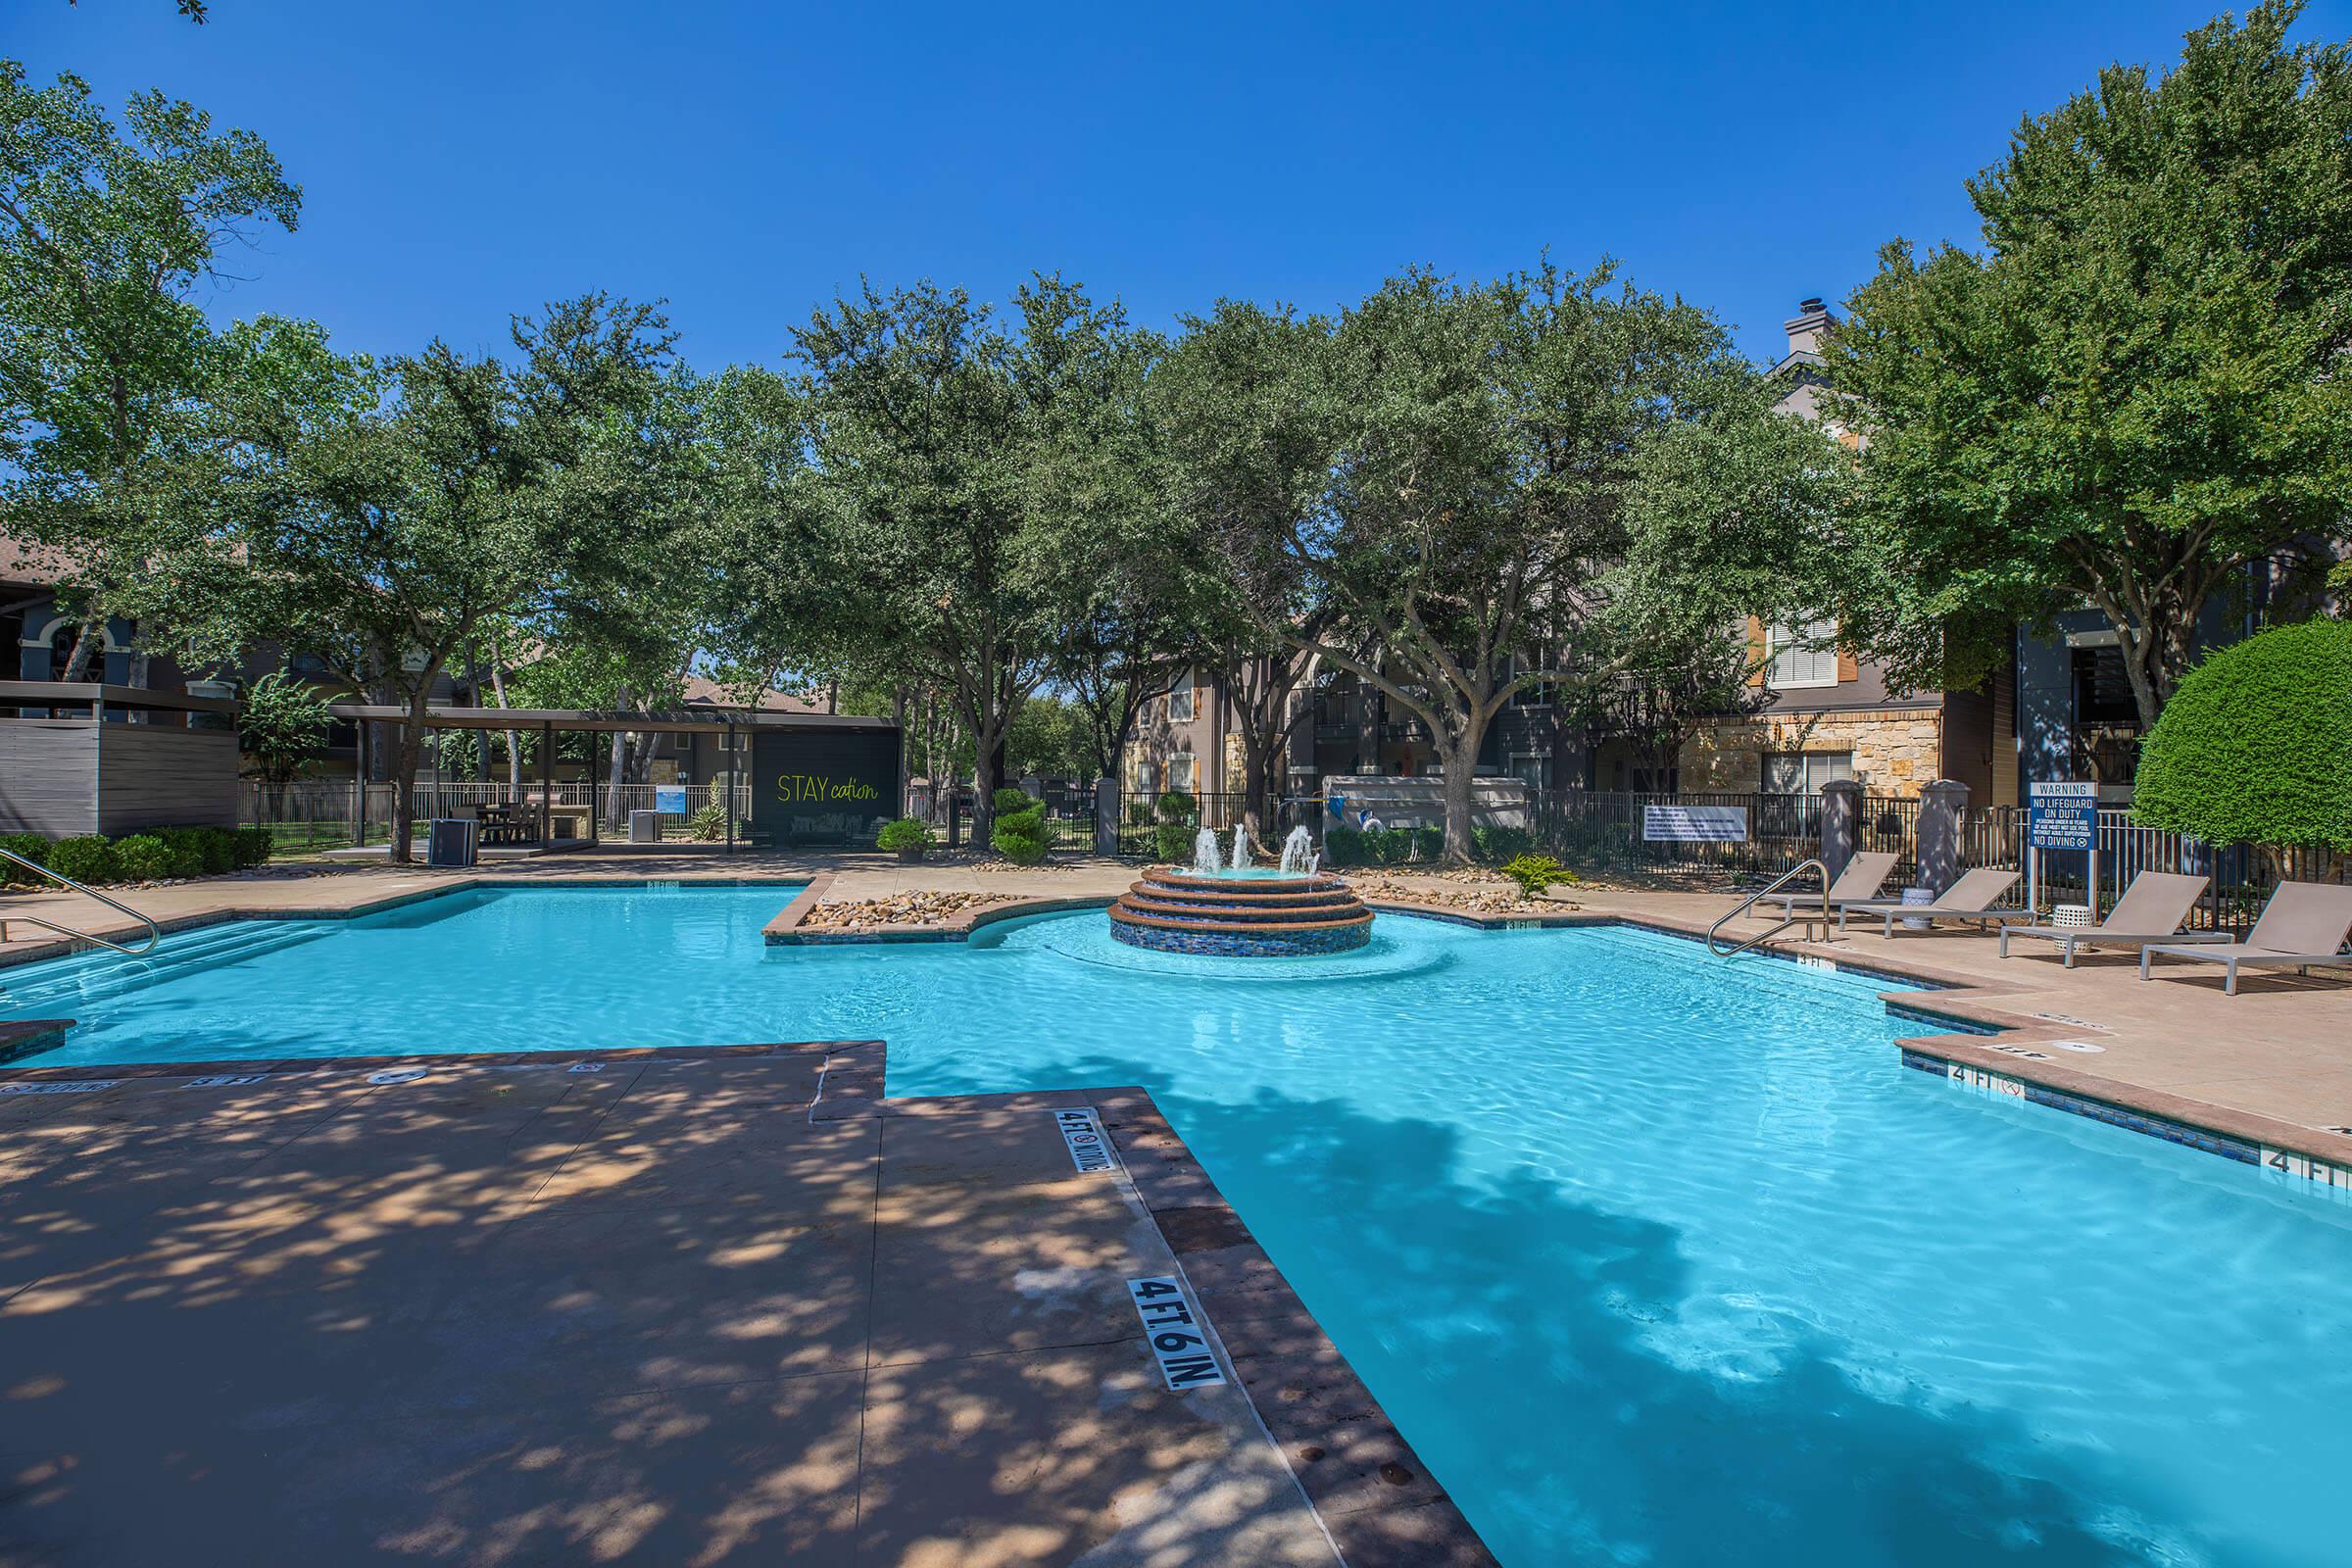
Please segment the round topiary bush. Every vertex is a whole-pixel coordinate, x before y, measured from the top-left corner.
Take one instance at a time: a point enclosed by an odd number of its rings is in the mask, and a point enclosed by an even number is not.
[[[117,840],[113,846],[115,871],[121,879],[130,881],[149,881],[162,880],[170,876],[173,858],[172,852],[162,839],[150,834],[137,834]]]
[[[2142,744],[2132,806],[2135,818],[2158,828],[2188,833],[2210,843],[2352,850],[2352,623],[2317,620],[2268,631],[2212,655],[2184,677]]]
[[[45,862],[52,871],[71,880],[86,884],[104,883],[118,879],[112,844],[95,834],[62,839],[51,845]]]
[[[934,834],[928,823],[919,818],[907,817],[886,822],[877,833],[876,844],[879,849],[892,852],[925,851],[934,843]]]

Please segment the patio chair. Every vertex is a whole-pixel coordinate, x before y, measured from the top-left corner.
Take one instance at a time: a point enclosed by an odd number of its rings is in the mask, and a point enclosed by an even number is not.
[[[2003,926],[1999,934],[1999,956],[2008,957],[2010,939],[2024,937],[2059,943],[2065,967],[2072,968],[2079,947],[2144,948],[2152,944],[2224,942],[2230,940],[2224,932],[2182,932],[2180,927],[2211,880],[2203,875],[2144,871],[2135,877],[2105,920],[2095,926],[2078,927],[2051,925]]]
[[[1838,909],[1838,929],[1844,930],[1849,913],[1884,916],[1884,936],[1892,938],[1896,919],[1947,920],[1976,923],[1981,927],[1995,924],[2033,922],[2033,910],[1991,907],[2019,880],[2019,872],[1981,867],[1964,873],[1931,905],[1905,905],[1897,901],[1861,901]]]
[[[1780,906],[1780,919],[1793,918],[1800,907],[1809,911],[1836,911],[1847,904],[1874,900],[1898,859],[1892,852],[1861,852],[1853,854],[1838,876],[1821,893],[1790,893],[1766,902]]]
[[[2149,979],[2152,959],[2158,955],[2222,963],[2225,967],[2224,995],[2235,995],[2239,967],[2293,967],[2302,974],[2316,967],[2352,967],[2352,956],[2342,952],[2348,936],[2352,936],[2352,885],[2280,882],[2243,942],[2204,946],[2149,945],[2140,952],[2140,979]]]

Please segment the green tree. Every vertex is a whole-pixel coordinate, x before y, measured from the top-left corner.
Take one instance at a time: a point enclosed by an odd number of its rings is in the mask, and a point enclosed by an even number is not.
[[[1117,308],[1099,306],[1058,278],[1040,278],[1016,292],[1009,331],[962,293],[924,285],[884,294],[869,286],[795,330],[796,351],[805,366],[806,440],[831,547],[824,551],[836,642],[865,650],[868,663],[944,692],[975,748],[977,838],[988,839],[1009,724],[1021,702],[1052,675],[1073,603],[1072,520],[1102,472],[1097,460],[1128,370],[1127,327]]]
[[[2132,805],[2134,817],[2153,826],[2196,835],[2210,843],[2327,848],[2352,853],[2352,622],[2318,620],[2269,630],[2214,654],[2187,673],[2140,749]]]
[[[295,229],[302,199],[263,141],[243,129],[216,132],[205,113],[152,91],[133,96],[118,128],[79,77],[63,74],[50,88],[31,88],[19,62],[0,60],[0,466],[12,530],[46,548],[76,584],[83,626],[62,673],[82,678],[109,615],[142,610],[154,561],[173,548],[166,472],[195,436],[202,402],[220,368],[220,342],[194,299],[200,286],[216,281],[221,250],[254,240],[268,226]]]
[[[200,538],[164,564],[172,591],[160,605],[185,646],[216,658],[267,638],[320,658],[343,681],[390,700],[406,712],[395,763],[395,859],[410,858],[413,789],[431,693],[445,668],[499,617],[544,613],[562,582],[594,575],[601,561],[629,549],[637,512],[602,505],[590,446],[598,425],[634,416],[653,396],[669,349],[665,324],[653,309],[593,294],[514,322],[514,366],[459,355],[442,344],[383,366],[335,354],[315,326],[267,320],[233,332],[236,366],[216,427],[216,459],[190,466],[182,492]]]
[[[2301,4],[2271,1],[2189,33],[2180,64],[2158,80],[2140,66],[2108,68],[2093,88],[2018,127],[2006,158],[1970,182],[1984,250],[1937,249],[1923,262],[1901,241],[1888,246],[1827,351],[1844,420],[1865,433],[1857,563],[1876,563],[1872,589],[1848,610],[1848,632],[1917,684],[1967,683],[1999,664],[2015,622],[2046,630],[2058,614],[2088,602],[2115,627],[2142,722],[2151,726],[2192,655],[2197,621],[2208,602],[2265,563],[2346,537],[2345,484],[2352,473],[2352,392],[2340,370],[2352,323],[2352,63],[2341,44],[2288,44]]]
[[[1313,710],[1300,696],[1319,662],[1311,651],[1340,609],[1333,599],[1316,600],[1293,554],[1265,548],[1270,540],[1310,538],[1322,518],[1342,425],[1331,387],[1332,322],[1242,302],[1220,301],[1208,317],[1186,318],[1184,333],[1151,378],[1151,405],[1166,503],[1186,526],[1161,580],[1183,636],[1175,651],[1219,672],[1241,744],[1245,823],[1261,845],[1276,838],[1273,780],[1291,737]],[[1208,561],[1223,564],[1222,574],[1200,570]]]
[[[1458,864],[1472,857],[1473,772],[1489,727],[1514,694],[1540,685],[1560,701],[1638,668],[1656,648],[1680,646],[1690,627],[1801,603],[1819,589],[1806,579],[1845,467],[1815,427],[1771,413],[1771,388],[1733,353],[1722,327],[1701,310],[1631,287],[1612,290],[1609,266],[1573,277],[1548,264],[1488,284],[1459,285],[1419,270],[1396,278],[1337,322],[1313,397],[1331,453],[1313,494],[1224,514],[1212,531],[1240,593],[1293,648],[1371,685],[1430,729],[1446,787],[1445,858]]]
[[[269,786],[281,787],[300,777],[324,740],[330,721],[327,702],[317,687],[282,670],[268,672],[246,689],[237,720],[239,747],[250,762],[250,772]]]

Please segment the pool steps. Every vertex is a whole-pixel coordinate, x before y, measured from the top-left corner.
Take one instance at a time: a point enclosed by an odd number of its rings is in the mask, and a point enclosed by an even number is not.
[[[108,953],[87,954],[64,960],[35,980],[12,981],[0,976],[0,1006],[12,1011],[39,1011],[103,1000],[132,992],[182,970],[221,966],[318,939],[324,932],[307,922],[264,922],[234,921],[169,938],[150,955],[126,959]]]

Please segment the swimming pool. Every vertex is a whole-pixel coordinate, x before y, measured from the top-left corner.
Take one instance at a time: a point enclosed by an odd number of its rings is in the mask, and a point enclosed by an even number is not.
[[[2352,1212],[2259,1181],[2244,1167],[2035,1106],[1974,1097],[1900,1065],[1875,981],[1768,960],[1713,962],[1693,944],[1629,929],[1499,933],[1382,916],[1370,948],[1329,960],[1193,959],[1115,945],[1099,912],[1018,921],[958,945],[765,949],[759,930],[789,895],[773,888],[460,894],[351,921],[215,928],[172,938],[143,984],[110,957],[6,973],[6,1014],[87,1020],[45,1063],[859,1037],[888,1039],[894,1095],[1143,1082],[1503,1563],[2297,1565],[2345,1560],[2340,1499],[2352,1468]]]

